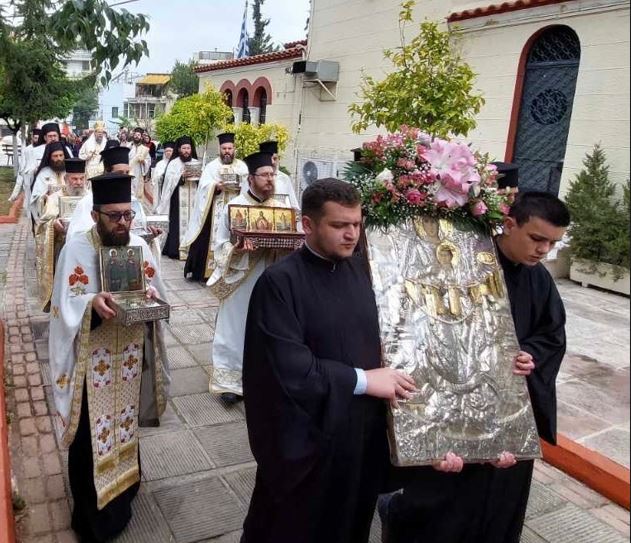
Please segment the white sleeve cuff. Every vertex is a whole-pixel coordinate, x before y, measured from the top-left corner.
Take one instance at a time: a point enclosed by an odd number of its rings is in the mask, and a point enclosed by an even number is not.
[[[354,395],[362,395],[366,393],[367,387],[367,379],[365,371],[363,369],[355,368],[357,376],[357,381],[356,386],[354,391]]]

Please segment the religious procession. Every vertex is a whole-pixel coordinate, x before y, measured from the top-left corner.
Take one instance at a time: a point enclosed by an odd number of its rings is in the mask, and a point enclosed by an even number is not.
[[[217,20],[217,44],[224,42],[219,26],[242,28],[235,50],[201,52],[186,65],[154,41],[151,25],[181,20],[155,3],[148,18],[142,6],[56,1],[54,12],[32,0],[19,0],[12,20],[0,11],[0,37],[13,48],[25,47],[38,15],[57,50],[47,60],[68,70],[79,42],[89,60],[82,75],[49,74],[74,90],[53,104],[38,97],[34,73],[0,82],[0,114],[11,134],[6,145],[8,220],[0,216],[0,254],[6,255],[1,300],[4,381],[0,433],[0,464],[9,498],[0,520],[1,542],[434,543],[629,542],[628,412],[629,169],[618,149],[629,145],[628,115],[615,148],[598,123],[588,131],[597,142],[588,154],[575,140],[585,66],[580,45],[600,23],[619,38],[629,23],[629,1],[584,12],[575,1],[441,7],[389,0],[379,7],[359,2],[301,0],[290,9],[275,0],[246,2]],[[514,107],[494,94],[493,71],[480,58],[502,59],[494,44],[510,35],[515,53],[501,69],[517,78]],[[267,30],[276,16],[295,34],[306,17],[307,39],[275,45]],[[600,273],[569,267],[589,260],[613,267],[612,283],[602,286]],[[209,38],[192,30],[177,47],[202,48]],[[336,23],[351,20],[353,44],[340,45]],[[9,51],[0,55],[0,76],[17,70]],[[191,2],[202,16],[217,17],[215,2]],[[390,22],[381,30],[367,30],[366,22],[378,16]],[[96,98],[86,115],[83,92],[92,84]],[[131,78],[130,68],[145,63],[148,75]],[[156,72],[166,58],[176,60],[171,73]],[[365,52],[371,31],[379,48]],[[13,105],[10,93],[20,91],[24,99]]]

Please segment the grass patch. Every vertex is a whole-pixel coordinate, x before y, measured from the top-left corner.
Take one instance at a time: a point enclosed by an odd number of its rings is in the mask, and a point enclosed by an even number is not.
[[[12,167],[0,167],[0,215],[8,215],[10,209],[12,204],[8,199],[12,192],[14,187],[15,181],[14,175]]]

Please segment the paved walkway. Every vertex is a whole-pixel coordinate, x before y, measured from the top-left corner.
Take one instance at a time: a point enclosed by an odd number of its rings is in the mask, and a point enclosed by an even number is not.
[[[117,541],[128,543],[196,542],[237,543],[253,484],[255,467],[249,450],[242,406],[226,408],[207,392],[209,360],[217,303],[203,287],[182,280],[182,264],[166,260],[162,270],[169,292],[172,314],[167,340],[173,375],[171,397],[160,427],[141,430],[143,484],[134,505],[134,517],[129,527]],[[0,226],[0,310],[8,324],[7,374],[9,382],[9,408],[13,418],[11,442],[13,467],[20,493],[28,504],[20,517],[20,538],[23,543],[63,543],[77,541],[69,528],[69,504],[64,451],[59,450],[52,431],[50,413],[52,408],[47,346],[47,316],[36,310],[32,242],[24,222],[18,226]],[[615,543],[629,541],[629,513],[543,462],[537,462],[523,543]],[[563,375],[563,386],[581,379],[580,364],[575,360]],[[380,528],[376,521],[370,543],[380,542]],[[600,366],[592,362],[592,376]]]

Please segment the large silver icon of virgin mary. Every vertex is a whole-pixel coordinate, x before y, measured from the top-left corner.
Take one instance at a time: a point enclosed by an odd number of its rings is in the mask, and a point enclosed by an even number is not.
[[[390,409],[389,428],[392,460],[395,465],[403,466],[428,464],[451,451],[462,457],[467,463],[497,459],[503,451],[511,452],[519,459],[540,457],[540,446],[525,378],[513,375],[513,359],[519,350],[503,276],[491,237],[475,230],[458,228],[451,221],[424,216],[385,231],[368,231],[369,260],[378,307],[385,364],[405,371],[413,376],[420,391],[412,400],[400,403],[399,409]]]

